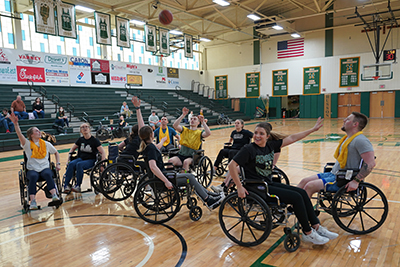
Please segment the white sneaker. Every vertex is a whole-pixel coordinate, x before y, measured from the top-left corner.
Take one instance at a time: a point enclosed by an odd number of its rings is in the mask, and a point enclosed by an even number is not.
[[[325,237],[331,240],[332,240],[338,237],[339,235],[337,233],[331,232],[321,225],[320,224],[318,230],[316,230],[316,231],[320,236]]]
[[[217,186],[211,186],[211,188],[214,192],[219,193],[223,192],[224,190],[223,185],[221,184]]]
[[[329,238],[321,236],[317,233],[315,229],[312,228],[312,230],[310,234],[309,235],[303,234],[303,241],[306,242],[310,242],[317,245],[322,245],[328,242],[329,240]]]

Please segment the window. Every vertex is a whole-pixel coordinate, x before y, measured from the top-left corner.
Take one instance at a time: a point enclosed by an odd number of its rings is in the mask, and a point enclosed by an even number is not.
[[[117,54],[118,61],[121,61],[121,54]]]
[[[5,11],[10,12],[11,12],[11,5],[10,1],[6,0],[5,1]]]
[[[89,23],[88,18],[85,18],[84,20],[87,25]]]
[[[187,63],[185,63],[185,69],[187,69]]]
[[[74,46],[73,49],[73,56],[77,56],[77,50]]]
[[[59,45],[57,45],[57,53],[60,54],[62,53],[61,48],[61,46]]]
[[[138,31],[138,35],[141,35],[141,31],[139,29]]]
[[[194,70],[194,64],[192,64],[192,70]]]
[[[180,62],[178,62],[178,68],[180,68]]]
[[[135,45],[131,44],[131,52],[134,52],[134,46]]]
[[[90,46],[93,46],[93,37],[89,37],[89,42]]]
[[[29,15],[29,21],[32,22],[33,22],[33,16],[31,15]]]
[[[87,57],[89,57],[90,59],[91,55],[91,50],[89,49],[87,49]]]
[[[82,26],[80,25],[78,25],[78,30],[81,31],[82,31]]]
[[[149,65],[151,65],[152,64],[151,59],[150,57],[148,60],[149,61]]]
[[[101,56],[101,47],[97,47],[97,55]]]
[[[129,55],[129,60],[130,64],[132,61],[132,57],[133,56]]]
[[[64,42],[64,37],[60,37],[60,41],[63,42]]]
[[[133,40],[136,40],[136,36],[134,32],[133,35]]]
[[[77,35],[76,42],[76,44],[79,44],[79,35]]]
[[[8,33],[8,43],[10,44],[14,44],[14,35],[12,33]]]
[[[43,38],[46,39],[48,39],[48,35],[47,34],[43,34]]]
[[[179,58],[181,61],[182,57],[182,54],[180,52],[179,54]]]
[[[142,64],[142,57],[139,57],[139,63]]]
[[[45,52],[45,48],[44,43],[40,43],[40,50],[41,52]]]
[[[123,51],[123,47],[120,47],[120,51]]]
[[[141,46],[141,53],[144,54],[144,48],[145,47]]]
[[[199,68],[199,65],[197,61],[196,64],[196,68]]]
[[[159,62],[159,58],[157,56],[155,59],[156,64],[157,63]]]
[[[24,18],[24,14],[22,13],[20,13],[20,17],[22,21]]]
[[[25,30],[22,30],[21,34],[22,32],[22,40],[25,41],[26,40],[25,35]]]
[[[172,53],[172,59],[174,59],[174,54],[176,53]]]
[[[172,61],[170,61],[170,67],[172,67]]]

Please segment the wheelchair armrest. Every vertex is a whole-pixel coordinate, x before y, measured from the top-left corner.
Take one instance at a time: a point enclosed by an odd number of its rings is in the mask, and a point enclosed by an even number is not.
[[[169,162],[165,163],[164,164],[164,168],[165,166],[167,170],[168,169],[169,171],[169,169],[173,169],[174,167],[173,163]]]
[[[180,149],[178,148],[175,148],[171,149],[167,152],[170,154],[177,154],[178,153]]]
[[[204,152],[204,149],[198,149],[200,150],[196,150],[195,149],[194,154],[200,154]]]
[[[322,172],[330,172],[332,169],[335,163],[331,162],[330,163],[326,163],[326,165],[324,167],[324,171]]]
[[[132,155],[121,154],[116,158],[119,159],[133,159],[135,162],[135,157]]]
[[[224,149],[229,148],[232,146],[232,143],[228,142],[229,143],[224,143]]]

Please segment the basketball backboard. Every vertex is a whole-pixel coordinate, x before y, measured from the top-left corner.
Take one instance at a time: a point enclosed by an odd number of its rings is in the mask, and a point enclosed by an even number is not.
[[[384,80],[392,79],[393,77],[392,67],[392,63],[383,63],[379,64],[363,65],[362,69],[361,80],[363,81]]]

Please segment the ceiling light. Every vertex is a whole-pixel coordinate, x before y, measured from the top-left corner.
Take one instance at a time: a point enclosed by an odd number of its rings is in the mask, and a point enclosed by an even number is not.
[[[95,10],[90,8],[78,5],[77,5],[74,7],[78,10],[85,12],[94,12]]]
[[[300,34],[296,33],[294,33],[290,35],[294,38],[298,38],[301,37]]]
[[[226,6],[230,5],[230,3],[224,0],[213,0],[213,2],[221,6]]]
[[[283,30],[283,27],[282,27],[278,25],[274,25],[272,28],[276,30]]]
[[[254,14],[250,14],[248,15],[247,16],[247,17],[255,21],[256,20],[262,19],[260,17]]]
[[[181,35],[184,34],[180,31],[176,30],[172,30],[171,29],[170,34],[179,35]]]
[[[147,24],[143,21],[141,21],[133,19],[129,21],[131,22],[130,23],[134,24],[138,26],[141,26]]]
[[[205,42],[209,42],[212,40],[205,38],[202,37],[198,40]]]

